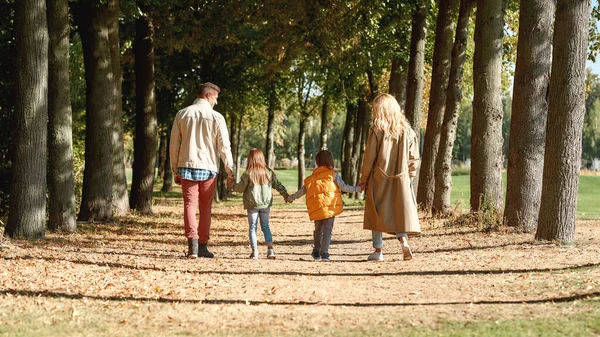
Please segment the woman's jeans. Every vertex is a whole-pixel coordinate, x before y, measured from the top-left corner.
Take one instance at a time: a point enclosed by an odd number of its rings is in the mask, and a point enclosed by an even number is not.
[[[372,230],[372,234],[373,248],[380,249],[382,248],[383,242],[383,232],[373,231]],[[408,237],[406,233],[396,233],[396,237],[398,238],[403,237]]]
[[[269,244],[273,242],[271,231],[269,227],[270,208],[266,208],[264,209],[257,209],[247,210],[247,214],[249,226],[249,237],[250,243],[252,247],[257,247],[257,236],[256,234],[258,221],[260,220],[260,224],[264,237],[266,243]]]
[[[313,233],[314,243],[314,250],[319,251],[321,256],[328,252],[332,236],[332,231],[334,223],[335,217],[324,219],[315,221],[315,229]]]

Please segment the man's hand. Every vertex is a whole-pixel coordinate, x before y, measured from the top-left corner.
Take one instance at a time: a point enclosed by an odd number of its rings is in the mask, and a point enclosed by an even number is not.
[[[181,176],[177,174],[175,174],[174,181],[177,185],[181,185]]]

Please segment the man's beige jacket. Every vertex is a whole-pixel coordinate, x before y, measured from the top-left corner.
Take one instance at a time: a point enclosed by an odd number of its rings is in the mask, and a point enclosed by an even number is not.
[[[219,172],[219,158],[223,161],[227,174],[233,174],[233,162],[228,131],[224,117],[212,108],[209,102],[202,98],[197,98],[193,104],[177,112],[172,127],[170,141],[170,162],[172,171],[176,174],[179,167],[209,170],[215,172]]]

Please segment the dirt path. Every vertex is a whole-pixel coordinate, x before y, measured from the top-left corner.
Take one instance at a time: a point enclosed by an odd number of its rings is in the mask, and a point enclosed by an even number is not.
[[[370,232],[362,230],[362,210],[349,210],[336,219],[330,251],[332,262],[316,262],[311,259],[313,225],[303,210],[272,209],[271,226],[276,246],[277,260],[266,260],[266,247],[260,246],[260,260],[249,260],[246,217],[241,207],[215,206],[211,246],[217,258],[192,260],[183,258],[186,247],[182,231],[180,206],[156,206],[154,217],[124,217],[119,224],[86,225],[79,233],[65,236],[50,234],[47,240],[35,242],[13,241],[0,250],[0,328],[23,325],[44,335],[53,335],[59,328],[77,335],[114,335],[114,329],[119,329],[119,335],[162,335],[169,331],[184,335],[198,331],[227,336],[243,330],[255,333],[306,333],[382,329],[390,331],[407,326],[434,326],[443,321],[496,320],[515,317],[534,318],[576,313],[583,308],[578,302],[598,299],[600,294],[600,242],[598,238],[598,222],[578,222],[576,243],[567,247],[533,242],[531,234],[485,233],[476,228],[444,227],[441,222],[423,223],[423,235],[410,241],[416,258],[403,262],[398,242],[390,236],[384,239],[384,262],[367,262],[366,257],[371,251]]]

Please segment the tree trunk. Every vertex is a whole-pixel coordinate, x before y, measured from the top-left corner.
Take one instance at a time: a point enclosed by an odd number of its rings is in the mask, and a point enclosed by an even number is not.
[[[237,136],[239,132],[238,127],[240,124],[241,117],[234,113],[235,114],[231,114],[230,126],[229,128],[230,132],[229,137],[230,135],[230,140],[232,155],[234,163],[234,176],[237,176],[237,166],[239,155],[239,146],[238,142],[239,140]]]
[[[265,154],[266,158],[265,159],[267,164],[270,168],[274,168],[275,164],[274,145],[275,130],[274,132],[275,124],[275,116],[277,108],[277,96],[274,89],[273,91],[272,89],[268,104],[268,111],[267,128],[266,139]]]
[[[136,32],[134,49],[135,61],[136,91],[136,117],[134,147],[134,157],[130,203],[130,207],[137,210],[140,215],[152,214],[152,196],[154,181],[157,150],[157,120],[154,67],[154,28],[150,13],[146,13],[136,20]]]
[[[552,63],[547,121],[542,193],[538,226],[535,238],[545,240],[555,240],[563,243],[572,241],[574,237],[579,176],[581,161],[581,148],[583,121],[585,112],[585,69],[588,44],[588,22],[590,15],[590,2],[586,0],[571,1],[559,0],[557,4],[553,42]]]
[[[345,182],[351,185],[356,185],[360,177],[359,177],[361,154],[361,150],[363,129],[365,126],[365,118],[366,112],[368,108],[366,100],[364,98],[360,98],[358,103],[358,107],[356,110],[355,124],[354,131],[354,136],[352,146],[353,147],[351,159],[351,164],[350,175],[349,180]],[[354,194],[353,197],[357,197]]]
[[[308,122],[308,118],[301,113],[299,128],[297,149],[298,169],[298,190],[302,187],[305,177],[305,138]]]
[[[236,144],[235,151],[236,155],[235,160],[235,176],[236,182],[237,182],[240,176],[241,158],[242,158],[241,149],[241,144],[242,124],[244,115],[242,114],[238,119],[237,131],[235,136],[236,140]]]
[[[352,147],[354,135],[354,127],[355,123],[354,123],[356,112],[357,106],[350,102],[346,102],[346,117],[344,130],[343,134],[342,155],[342,178],[345,182],[350,181],[351,175],[351,162],[353,147]]]
[[[462,84],[463,70],[466,54],[469,20],[472,10],[475,4],[475,0],[461,0],[455,39],[452,51],[452,58],[446,100],[446,104],[440,139],[439,149],[435,164],[435,189],[432,212],[434,216],[441,217],[451,214],[451,199],[452,180],[451,173],[453,148],[456,135],[458,114],[462,99]]]
[[[394,59],[392,62],[389,81],[389,94],[395,97],[398,102],[403,110],[403,112],[406,105],[407,87],[407,81],[408,71],[406,66],[402,65],[402,61],[399,59]]]
[[[120,58],[119,27],[118,17],[120,4],[120,0],[107,0],[109,15],[107,23],[108,29],[108,35],[111,58],[111,64],[115,82],[114,87],[116,89],[115,108],[112,113],[114,119],[112,136],[113,158],[112,201],[114,209],[116,215],[123,215],[129,213],[129,203],[125,163],[124,135],[123,124],[122,95],[122,72]]]
[[[173,181],[173,173],[171,170],[170,155],[169,153],[170,137],[168,132],[166,135],[166,150],[164,167],[165,167],[163,182],[163,185],[161,189],[162,192],[168,192],[172,191]]]
[[[439,145],[441,130],[441,126],[443,121],[451,58],[451,53],[453,44],[454,30],[454,18],[455,20],[458,0],[440,0],[439,9],[436,26],[436,33],[433,58],[432,75],[427,123],[422,159],[419,176],[419,182],[417,196],[417,201],[426,213],[430,213],[433,201],[435,185],[435,163]]]
[[[504,212],[504,223],[509,226],[514,227],[527,231],[534,231],[537,225],[541,194],[546,124],[548,105],[547,99],[551,61],[553,19],[555,6],[554,0],[521,0],[520,5],[519,22],[519,35],[517,51],[516,69],[513,90],[507,178],[506,204]]]
[[[115,103],[117,99],[116,84],[112,66],[108,28],[108,10],[107,5],[95,6],[86,2],[86,5],[79,5],[75,15],[82,40],[84,59],[86,83],[86,118],[85,163],[82,198],[78,219],[84,221],[102,221],[112,219],[113,213],[112,193],[113,179],[113,135]]]
[[[408,120],[418,139],[420,139],[420,118],[421,114],[424,85],[424,60],[427,25],[427,14],[430,0],[421,0],[417,5],[412,21],[412,26],[409,61],[406,85],[406,96],[405,113]]]
[[[472,126],[471,153],[472,159],[470,181],[471,196],[470,203],[472,211],[478,211],[488,209],[499,213],[502,207],[503,190],[502,177],[503,160],[502,153],[502,130],[503,108],[501,98],[501,80],[503,45],[502,46],[504,17],[504,0],[477,0],[476,22],[475,29],[475,49],[473,69],[474,79],[473,116]]]
[[[70,94],[69,69],[69,43],[70,25],[68,15],[68,0],[58,0],[54,1],[47,1],[47,15],[49,39],[48,60],[48,186],[48,206],[49,210],[48,229],[66,232],[74,232],[77,228],[75,215],[76,209],[74,193],[73,155],[72,132],[72,118]]]
[[[45,234],[46,210],[46,168],[48,101],[48,36],[46,12],[46,4],[44,0],[22,0],[15,7],[16,61],[17,67],[15,109],[13,134],[14,148],[11,171],[11,188],[8,221],[4,232],[10,237],[17,238],[43,238]]]
[[[157,177],[164,180],[165,170],[170,168],[165,166],[166,160],[166,156],[167,152],[166,149],[167,137],[167,133],[163,130],[159,132],[159,139],[158,160]]]
[[[323,100],[321,111],[321,119],[320,142],[320,150],[327,150],[328,131],[329,127],[329,101],[328,97],[324,95]]]

